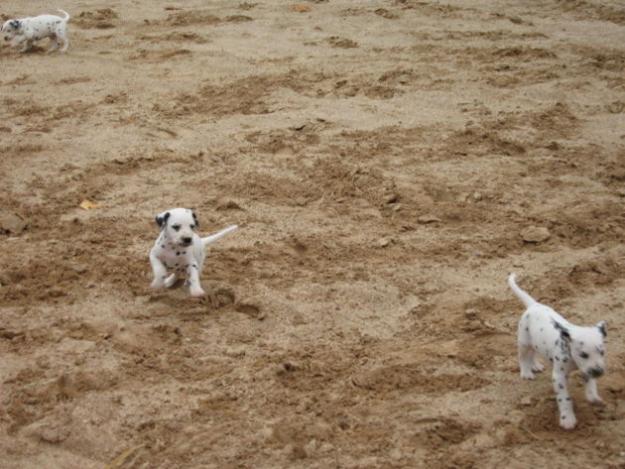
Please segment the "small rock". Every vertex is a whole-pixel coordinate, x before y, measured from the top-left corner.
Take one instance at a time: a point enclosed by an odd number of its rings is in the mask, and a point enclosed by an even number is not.
[[[23,218],[16,214],[12,212],[4,210],[0,210],[0,233],[6,234],[17,235],[21,233],[25,230],[27,226],[27,222]]]
[[[524,397],[521,401],[521,405],[526,406],[531,406],[532,404],[532,398],[528,396],[526,397]]]
[[[223,200],[218,202],[216,209],[221,211],[224,210],[243,210],[240,205],[236,202],[232,200]]]
[[[472,199],[477,202],[478,201],[482,200],[482,194],[479,192],[474,192],[472,195]]]
[[[377,246],[381,248],[387,247],[392,243],[392,239],[390,238],[382,238],[377,241]]]
[[[547,228],[543,227],[530,226],[521,232],[522,239],[526,242],[531,243],[538,243],[543,242],[549,239],[551,235]]]
[[[424,215],[417,218],[417,222],[421,224],[425,224],[436,223],[441,222],[441,219],[435,216],[431,215]]]
[[[399,196],[395,193],[391,193],[387,195],[386,194],[384,201],[387,204],[391,204],[395,203],[399,200]]]

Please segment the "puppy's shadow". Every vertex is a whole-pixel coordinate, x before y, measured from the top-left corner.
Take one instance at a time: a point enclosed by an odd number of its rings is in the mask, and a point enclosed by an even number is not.
[[[44,47],[36,45],[33,45],[30,49],[24,52],[23,53],[23,54],[30,55],[40,54],[44,54],[46,53],[48,49]]]
[[[44,47],[36,45],[33,45],[29,50],[25,52],[20,52],[19,48],[5,47],[0,48],[0,56],[6,57],[11,56],[15,56],[19,57],[23,55],[38,55],[36,54],[44,55],[48,49]]]

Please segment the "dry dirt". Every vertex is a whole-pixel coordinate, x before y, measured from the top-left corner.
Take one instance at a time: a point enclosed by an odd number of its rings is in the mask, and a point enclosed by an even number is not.
[[[45,44],[25,56],[2,46],[0,84],[0,468],[422,468],[625,467],[625,246],[625,7],[617,0],[448,1],[384,0],[125,1],[69,0],[58,4],[72,14],[68,54],[45,54]],[[580,376],[570,379],[579,422],[575,432],[560,431],[548,375],[529,383],[519,380],[514,333],[522,308],[504,283],[511,269],[531,293],[580,324],[608,320],[608,375],[598,384],[606,406],[595,408],[584,401]],[[196,208],[204,234],[237,222],[243,229],[212,247],[203,276],[207,299],[192,300],[182,288],[152,293],[147,253],[157,233],[154,214],[175,205]],[[3,18],[51,10],[49,1],[9,0],[1,4]],[[78,207],[85,199],[96,205],[88,211]]]

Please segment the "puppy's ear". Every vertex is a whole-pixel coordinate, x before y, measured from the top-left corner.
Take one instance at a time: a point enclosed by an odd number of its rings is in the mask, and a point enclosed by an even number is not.
[[[10,25],[17,30],[19,30],[21,26],[21,22],[18,20],[14,20],[10,22]]]
[[[192,214],[196,228],[199,228],[199,222],[197,217],[194,211],[192,209]]]
[[[155,220],[158,226],[162,229],[166,226],[167,221],[170,216],[170,212],[165,212],[160,214],[155,217]]]
[[[606,321],[600,321],[600,322],[596,324],[596,326],[599,330],[603,336],[603,337],[607,337],[607,326]]]
[[[558,322],[554,320],[553,324],[557,331],[558,330],[563,341],[570,342],[571,338],[569,330]]]

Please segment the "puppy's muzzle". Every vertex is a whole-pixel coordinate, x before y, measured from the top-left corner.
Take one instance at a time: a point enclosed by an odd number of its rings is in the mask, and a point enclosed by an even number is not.
[[[191,245],[192,241],[192,238],[190,237],[184,237],[182,238],[181,239],[181,243],[183,246],[187,246]]]
[[[595,367],[597,368],[593,368],[588,371],[588,375],[593,378],[597,378],[601,377],[604,373],[604,369],[599,367]]]

